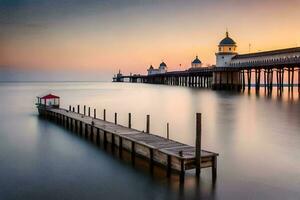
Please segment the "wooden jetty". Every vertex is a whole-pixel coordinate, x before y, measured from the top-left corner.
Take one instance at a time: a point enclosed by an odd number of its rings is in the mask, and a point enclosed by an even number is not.
[[[135,156],[142,157],[150,161],[150,166],[157,164],[166,168],[167,174],[169,177],[172,171],[179,172],[181,177],[184,177],[185,170],[196,169],[196,175],[200,177],[201,168],[207,168],[211,167],[212,177],[215,181],[217,173],[217,158],[218,154],[211,151],[201,150],[201,114],[197,112],[196,117],[197,122],[196,131],[196,147],[194,147],[149,133],[150,115],[147,116],[147,124],[146,132],[131,128],[131,114],[129,114],[128,127],[117,124],[117,114],[115,114],[115,123],[106,121],[106,110],[103,111],[103,119],[96,118],[96,109],[94,109],[94,116],[91,116],[90,109],[89,107],[88,115],[85,114],[86,106],[84,106],[84,114],[80,113],[80,105],[77,106],[77,111],[70,106],[68,110],[67,109],[59,108],[59,105],[47,105],[46,100],[43,104],[40,97],[37,106],[40,115],[61,125],[81,136],[82,136],[91,140],[97,144],[112,145],[112,147],[118,147],[120,157],[122,157],[122,150],[130,151],[133,163]]]

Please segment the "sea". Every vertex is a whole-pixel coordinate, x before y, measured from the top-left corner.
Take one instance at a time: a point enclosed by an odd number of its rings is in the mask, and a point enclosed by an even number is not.
[[[289,92],[286,87],[281,96],[274,87],[272,94],[268,94],[263,88],[257,94],[254,89],[242,92],[216,91],[205,89],[134,83],[88,82],[0,82],[0,200],[25,199],[61,199],[80,200],[84,199],[123,200],[130,199],[135,200],[196,199],[245,199],[300,200],[300,101],[298,87]],[[103,148],[74,134],[68,130],[52,122],[39,117],[35,106],[36,97],[50,93],[60,96],[61,107],[67,108],[71,106],[84,105],[96,110],[97,117],[102,118],[102,111],[106,108],[107,120],[113,121],[115,112],[118,113],[118,123],[127,126],[129,112],[132,116],[132,127],[139,130],[146,130],[146,115],[150,115],[150,133],[166,137],[168,122],[170,139],[195,146],[196,113],[202,113],[202,149],[219,153],[216,183],[212,180],[211,169],[203,169],[200,179],[196,179],[194,170],[187,171],[183,182],[176,173],[169,178],[163,168],[156,166],[153,173],[149,172],[148,163],[141,158],[133,167],[130,161],[130,156],[120,159],[110,151]]]

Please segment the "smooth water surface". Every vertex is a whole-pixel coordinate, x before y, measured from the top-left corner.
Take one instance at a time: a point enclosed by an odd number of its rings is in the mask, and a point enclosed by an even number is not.
[[[282,97],[276,95],[276,89],[271,96],[265,95],[263,89],[259,95],[252,92],[236,93],[170,86],[122,83],[72,82],[59,82],[57,83],[0,83],[1,110],[0,115],[0,199],[202,199],[300,199],[300,106],[298,90],[289,93],[285,90]],[[36,96],[50,92],[60,96],[62,107],[86,105],[97,109],[97,117],[102,118],[102,109],[106,109],[108,120],[113,121],[114,112],[118,113],[118,122],[127,126],[127,116],[131,111],[133,128],[145,130],[146,115],[151,114],[151,132],[166,137],[166,123],[170,124],[170,138],[193,146],[195,142],[195,112],[201,112],[203,117],[202,147],[207,150],[219,152],[217,184],[212,184],[210,169],[206,169],[202,172],[200,182],[196,181],[193,170],[187,172],[184,184],[180,183],[177,175],[173,175],[171,179],[166,178],[165,171],[159,170],[153,175],[149,174],[144,163],[134,167],[124,160],[120,160],[108,152],[73,134],[56,124],[39,118],[34,105]]]

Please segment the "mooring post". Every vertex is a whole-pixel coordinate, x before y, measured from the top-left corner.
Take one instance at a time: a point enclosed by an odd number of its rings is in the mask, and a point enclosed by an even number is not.
[[[91,113],[90,112],[90,107],[88,107],[88,114],[89,118]]]
[[[115,113],[114,118],[114,123],[117,124],[117,113]]]
[[[147,115],[146,124],[146,133],[149,133],[150,131],[150,115]]]
[[[131,128],[131,113],[128,113],[128,128]]]
[[[212,177],[214,183],[216,181],[217,173],[217,156],[214,156],[212,162]]]
[[[201,130],[202,126],[201,121],[201,113],[196,113],[196,176],[199,177],[201,172]]]
[[[80,105],[77,105],[77,113],[80,113]]]
[[[71,111],[71,105],[69,105],[69,111]]]
[[[169,123],[167,123],[167,139],[169,139]]]
[[[103,113],[103,120],[106,121],[106,110],[104,108]]]
[[[86,105],[84,105],[84,115],[86,115]]]
[[[96,118],[96,109],[94,109],[94,118]]]

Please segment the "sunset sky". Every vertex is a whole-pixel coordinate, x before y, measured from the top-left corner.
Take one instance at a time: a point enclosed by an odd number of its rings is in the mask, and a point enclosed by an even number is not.
[[[186,69],[197,54],[204,64],[215,64],[215,54],[219,42],[225,35],[226,28],[228,28],[230,35],[237,43],[239,53],[249,53],[249,43],[251,43],[251,52],[300,46],[300,0],[175,0],[42,0],[0,0],[0,81],[7,80],[110,80],[113,73],[120,69],[125,73],[146,73],[146,68],[151,64],[157,67],[162,60],[167,63],[169,70]]]

